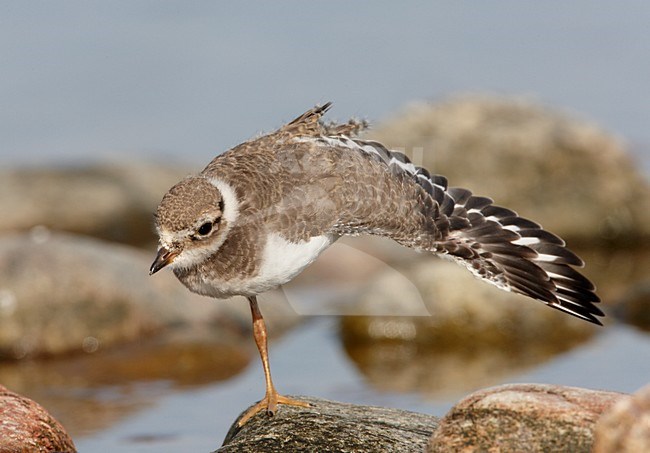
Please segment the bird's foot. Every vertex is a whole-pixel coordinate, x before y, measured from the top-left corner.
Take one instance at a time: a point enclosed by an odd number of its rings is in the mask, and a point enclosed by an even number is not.
[[[237,426],[241,427],[259,412],[266,411],[267,415],[273,416],[277,410],[277,406],[280,404],[302,407],[310,407],[309,403],[280,395],[276,392],[271,393],[267,393],[264,398],[247,411],[240,419]]]

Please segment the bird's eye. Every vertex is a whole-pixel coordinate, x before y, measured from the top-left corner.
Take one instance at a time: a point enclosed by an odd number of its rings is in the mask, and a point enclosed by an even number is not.
[[[201,225],[197,231],[200,235],[204,236],[210,233],[212,230],[213,225],[212,222],[205,222],[205,223]]]

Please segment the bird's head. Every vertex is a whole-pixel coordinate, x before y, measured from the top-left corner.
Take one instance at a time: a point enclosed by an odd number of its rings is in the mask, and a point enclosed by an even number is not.
[[[237,202],[231,187],[220,181],[210,179],[200,176],[185,178],[174,186],[164,196],[155,215],[156,227],[159,237],[159,247],[157,255],[150,268],[150,275],[167,266],[174,268],[189,268],[201,263],[216,252],[225,240],[229,229],[237,216]]]

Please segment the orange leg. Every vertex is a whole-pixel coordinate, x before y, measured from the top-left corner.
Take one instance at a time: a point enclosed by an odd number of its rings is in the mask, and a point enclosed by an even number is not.
[[[256,414],[264,410],[271,416],[276,412],[278,404],[290,405],[304,407],[309,407],[309,403],[285,397],[279,394],[275,388],[272,381],[268,356],[266,327],[261,313],[258,306],[256,296],[248,297],[252,315],[253,327],[253,333],[256,344],[260,354],[264,371],[266,384],[266,393],[263,399],[245,413],[238,422],[238,426],[241,427]]]

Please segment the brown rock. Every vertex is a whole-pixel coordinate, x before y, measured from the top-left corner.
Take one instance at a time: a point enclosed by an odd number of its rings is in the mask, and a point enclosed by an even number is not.
[[[593,444],[593,433],[596,422],[603,411],[624,396],[617,393],[551,385],[521,384],[501,386],[476,392],[457,403],[443,419],[431,438],[428,448],[428,452],[471,451],[495,452],[506,451],[546,452],[555,451],[590,452]]]
[[[618,402],[606,410],[596,425],[594,449],[594,453],[633,453],[650,451],[650,384],[632,395],[621,398]]]
[[[68,435],[62,425],[56,420],[41,406],[35,402],[10,391],[0,384],[0,451],[5,452],[75,452],[76,449],[72,440]]]
[[[650,236],[650,188],[619,141],[593,125],[522,98],[503,98],[487,96],[461,96],[435,105],[417,104],[369,132],[369,136],[395,148],[404,150],[415,162],[449,178],[450,185],[468,188],[478,195],[490,196],[499,204],[515,210],[572,242],[598,243],[604,241],[636,243],[637,238]]]
[[[227,435],[222,447],[216,451],[220,453],[233,452],[290,452],[307,451],[330,452],[421,452],[425,447],[428,439],[436,428],[438,419],[434,416],[387,408],[354,405],[330,401],[318,398],[300,396],[295,398],[311,403],[311,407],[307,408],[280,406],[274,417],[258,414],[240,429],[234,423]]]

